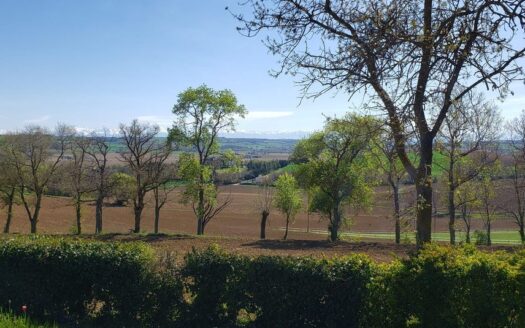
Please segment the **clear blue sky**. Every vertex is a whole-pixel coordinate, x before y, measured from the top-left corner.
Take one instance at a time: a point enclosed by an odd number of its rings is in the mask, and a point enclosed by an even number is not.
[[[268,70],[275,67],[277,58],[270,56],[259,40],[241,37],[235,29],[237,22],[223,9],[227,6],[235,10],[238,0],[204,0],[196,1],[174,0],[0,0],[0,132],[19,129],[28,124],[40,124],[51,128],[59,121],[84,129],[116,128],[120,122],[128,122],[134,118],[157,123],[165,128],[173,118],[171,110],[178,93],[190,86],[197,86],[204,83],[216,89],[230,88],[251,113],[246,120],[239,122],[238,130],[250,135],[270,136],[277,132],[311,131],[322,127],[324,115],[341,114],[358,105],[360,100],[349,103],[344,94],[324,97],[313,102],[309,100],[299,106],[299,91],[288,77],[274,79],[268,75]],[[500,105],[506,118],[514,116],[525,106],[525,88],[520,84],[514,90],[517,95]],[[293,136],[298,134],[288,133],[280,136]]]

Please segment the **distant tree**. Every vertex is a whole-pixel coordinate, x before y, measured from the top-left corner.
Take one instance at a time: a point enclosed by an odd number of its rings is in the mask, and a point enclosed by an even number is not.
[[[86,152],[88,143],[91,142],[86,137],[77,135],[75,131],[72,130],[66,145],[66,153],[70,159],[66,161],[61,170],[62,176],[62,184],[65,184],[67,190],[71,192],[73,203],[75,208],[76,224],[76,234],[82,234],[82,225],[81,221],[82,217],[82,205],[85,200],[85,196],[89,193],[93,191],[93,184],[89,173],[90,167],[89,158]]]
[[[210,221],[229,204],[230,198],[220,204],[217,201],[218,189],[214,182],[213,175],[215,169],[213,165],[213,158],[219,154],[218,133],[234,130],[236,117],[244,117],[246,110],[244,106],[237,103],[237,99],[230,90],[224,90],[216,91],[204,85],[196,88],[189,88],[178,95],[178,100],[172,109],[177,118],[169,132],[169,141],[174,142],[178,145],[190,147],[195,153],[182,156],[180,165],[183,177],[187,182],[182,202],[191,203],[197,219],[197,235],[203,235],[206,224]]]
[[[176,188],[175,179],[175,172],[176,168],[174,164],[167,163],[168,157],[161,152],[158,157],[153,163],[152,172],[154,184],[152,189],[154,198],[154,233],[159,233],[160,214],[162,207],[166,204],[168,197]]]
[[[525,111],[522,111],[521,116],[507,122],[506,128],[509,133],[511,142],[511,150],[512,160],[509,171],[512,182],[513,193],[511,197],[508,198],[507,202],[503,204],[504,210],[513,217],[518,228],[522,243],[525,243]]]
[[[449,219],[449,227],[450,243],[455,245],[456,239],[455,229],[456,223],[456,189],[478,176],[487,165],[491,165],[496,158],[495,156],[490,156],[490,152],[486,148],[494,144],[499,138],[501,127],[501,120],[497,107],[490,102],[486,101],[483,95],[471,92],[454,103],[449,110],[449,114],[445,117],[443,126],[438,135],[438,144],[437,149],[445,158],[445,165],[440,168],[446,173],[447,200]],[[463,165],[459,168],[460,162],[473,161],[472,156],[477,165]]]
[[[376,139],[379,132],[378,123],[369,117],[359,116],[350,114],[341,119],[328,119],[323,131],[314,134],[299,144],[292,158],[306,158],[306,163],[300,164],[297,173],[298,178],[309,190],[315,190],[311,206],[311,210],[318,212],[328,218],[329,222],[330,239],[334,241],[338,239],[339,230],[344,222],[343,205],[347,204],[356,207],[364,206],[372,192],[367,177],[367,171],[371,170],[370,162],[363,152],[371,147],[371,140]]]
[[[391,135],[391,132],[387,126],[386,128],[382,129],[380,137],[376,139],[373,152],[372,152],[374,159],[373,161],[386,177],[391,192],[393,203],[393,216],[395,224],[395,242],[400,245],[401,239],[401,216],[400,193],[400,188],[401,182],[407,175],[406,171],[398,157],[396,150],[395,143]]]
[[[110,144],[108,138],[108,131],[104,130],[102,134],[92,133],[89,137],[87,142],[78,144],[90,159],[90,170],[88,171],[88,175],[93,184],[93,191],[95,195],[95,233],[98,234],[102,233],[103,225],[103,213],[104,199],[109,196],[111,190],[111,186],[109,182],[108,157],[110,150]]]
[[[136,182],[135,177],[125,173],[117,172],[110,175],[109,180],[109,184],[111,187],[111,195],[114,199],[114,204],[118,206],[125,206],[127,202],[133,199],[136,195]]]
[[[273,204],[286,218],[286,222],[285,233],[282,239],[286,240],[288,235],[289,224],[293,222],[296,215],[302,206],[302,200],[300,190],[295,178],[292,175],[285,173],[278,178],[275,184],[276,190],[273,200]]]
[[[279,66],[274,75],[287,74],[296,77],[305,97],[318,97],[332,90],[345,90],[352,96],[367,93],[369,106],[385,114],[392,130],[399,159],[416,185],[418,204],[416,210],[418,246],[431,240],[432,207],[432,170],[434,141],[452,105],[472,90],[481,86],[500,92],[503,96],[507,94],[510,83],[524,76],[518,60],[525,55],[525,47],[520,41],[525,19],[525,0],[423,1],[418,0],[396,1],[372,0],[337,1],[325,0],[248,0],[242,3],[252,9],[251,14],[245,12],[236,16],[241,24],[239,31],[248,36],[255,36],[263,32],[268,32],[265,44],[271,53],[280,57]],[[407,147],[407,135],[405,127],[407,122],[417,130],[419,161],[414,165]],[[438,110],[433,110],[429,100],[437,94],[443,95]]]
[[[268,220],[272,206],[273,198],[273,190],[272,183],[271,179],[267,178],[263,178],[259,184],[258,182],[258,196],[256,205],[257,209],[261,216],[260,227],[260,239],[266,239],[266,228]]]
[[[472,213],[474,208],[479,207],[479,202],[476,195],[476,187],[477,183],[473,180],[462,184],[455,190],[456,196],[456,206],[459,210],[460,217],[464,224],[465,228],[465,239],[466,243],[471,243],[472,220]]]
[[[133,120],[129,126],[122,124],[120,126],[120,135],[126,147],[125,151],[121,152],[121,158],[126,163],[134,177],[135,184],[133,201],[134,217],[134,233],[139,233],[141,228],[141,223],[142,213],[145,206],[145,195],[156,187],[156,162],[165,160],[169,155],[171,150],[170,144],[163,143],[158,139],[159,127],[141,123],[137,120]]]
[[[487,240],[487,245],[491,245],[492,240],[491,239],[492,223],[496,218],[496,214],[498,207],[495,201],[496,195],[495,185],[494,181],[497,175],[499,169],[499,165],[495,165],[486,169],[479,175],[480,179],[476,183],[475,188],[476,192],[475,196],[477,200],[478,209],[484,224]]]
[[[55,173],[63,157],[66,148],[67,134],[69,130],[66,126],[61,125],[57,127],[54,135],[44,128],[37,126],[29,126],[22,132],[5,136],[5,142],[10,145],[10,159],[11,163],[15,168],[19,185],[19,195],[30,222],[30,233],[36,233],[42,204],[43,197],[49,182]]]
[[[16,169],[9,160],[9,149],[10,145],[0,141],[0,207],[6,207],[6,220],[3,231],[5,233],[9,233],[13,215],[13,207],[20,202],[18,191],[19,186]]]

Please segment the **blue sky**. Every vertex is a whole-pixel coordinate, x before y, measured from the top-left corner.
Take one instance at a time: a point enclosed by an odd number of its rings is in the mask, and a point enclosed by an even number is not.
[[[51,128],[59,121],[84,129],[116,128],[120,122],[129,122],[134,118],[157,123],[165,129],[173,118],[171,110],[178,93],[190,86],[197,86],[204,83],[215,89],[230,88],[250,112],[247,118],[238,123],[239,136],[272,136],[293,137],[321,128],[325,115],[343,114],[352,107],[359,106],[360,99],[349,102],[344,94],[325,96],[315,101],[306,100],[299,106],[299,91],[289,77],[273,78],[268,75],[268,70],[275,67],[277,58],[270,56],[259,40],[242,37],[235,31],[236,21],[223,9],[227,6],[235,10],[238,1],[212,0],[191,1],[175,0],[88,0],[0,0],[0,132],[16,130],[28,124],[40,124]],[[499,104],[505,117],[514,117],[525,105],[525,87],[516,83],[516,95]]]

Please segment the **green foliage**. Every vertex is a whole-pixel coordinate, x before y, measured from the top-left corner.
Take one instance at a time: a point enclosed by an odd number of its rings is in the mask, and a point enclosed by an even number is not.
[[[185,204],[197,202],[199,198],[199,194],[202,190],[205,203],[215,206],[217,202],[218,189],[213,180],[212,169],[209,165],[201,165],[196,155],[189,153],[182,153],[179,158],[179,173],[182,179],[186,182],[181,201]]]
[[[30,320],[25,316],[16,316],[12,313],[0,312],[0,328],[53,328],[57,327],[56,325],[44,324],[39,324],[35,323]]]
[[[336,240],[341,225],[345,221],[343,206],[347,205],[357,208],[367,207],[373,194],[372,181],[374,166],[367,151],[370,147],[372,139],[377,138],[376,128],[377,122],[370,117],[350,114],[341,119],[329,119],[323,131],[314,134],[309,138],[299,142],[292,156],[293,161],[299,163],[295,173],[303,188],[313,191],[313,198],[308,211],[317,212],[330,221],[331,240]]]
[[[285,173],[278,178],[275,184],[276,190],[274,197],[274,206],[286,216],[289,220],[293,221],[295,216],[298,212],[302,205],[302,201],[301,194],[296,181],[292,175]]]
[[[130,175],[125,173],[118,172],[111,175],[109,179],[109,183],[111,186],[111,194],[115,199],[115,203],[120,206],[122,206],[134,197],[135,192],[136,188],[136,181],[134,177]]]
[[[0,304],[4,311],[27,305],[29,318],[76,326],[141,327],[378,327],[525,327],[525,251],[513,253],[482,252],[473,247],[445,247],[429,244],[415,256],[388,264],[376,264],[364,255],[354,255],[331,260],[323,259],[265,256],[255,258],[227,253],[214,245],[205,250],[190,252],[179,269],[168,256],[155,263],[151,249],[140,243],[104,243],[44,237],[40,238],[19,238],[7,240],[0,246]],[[0,328],[3,322],[12,318],[0,314]]]
[[[181,145],[194,147],[199,151],[203,151],[207,156],[211,156],[219,152],[218,137],[219,130],[230,130],[234,129],[236,117],[244,117],[247,111],[243,105],[238,104],[235,95],[229,90],[222,90],[216,91],[204,85],[195,88],[189,88],[178,95],[178,100],[173,109],[173,113],[177,116],[177,120],[169,131],[169,140]]]
[[[80,324],[93,321],[98,326],[125,327],[148,326],[148,320],[161,316],[170,317],[170,312],[159,314],[160,309],[174,311],[173,305],[182,297],[176,283],[169,283],[150,268],[154,265],[154,258],[152,249],[141,243],[108,243],[44,237],[32,238],[25,237],[5,240],[0,245],[0,283],[0,304],[3,309],[12,308],[17,309],[24,305],[28,306],[28,314],[33,318]],[[166,300],[165,293],[169,294],[171,310],[158,300]]]

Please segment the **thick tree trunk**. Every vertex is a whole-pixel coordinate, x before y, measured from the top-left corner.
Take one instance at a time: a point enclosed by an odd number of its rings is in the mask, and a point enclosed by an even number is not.
[[[39,214],[41,207],[42,196],[41,194],[37,195],[37,196],[34,213],[33,214],[31,219],[30,217],[30,231],[32,234],[36,234],[37,232],[37,226],[39,215]]]
[[[99,194],[96,201],[96,208],[95,227],[95,233],[98,234],[102,233],[103,223],[103,201],[104,197],[103,196]]]
[[[520,225],[519,231],[521,239],[522,244],[525,244],[525,229],[524,225]]]
[[[81,201],[80,196],[77,196],[76,203],[75,202],[76,214],[76,223],[77,229],[76,234],[79,235],[82,233],[81,218]]]
[[[290,222],[288,215],[286,218],[286,224],[285,233],[283,237],[283,240],[287,240],[289,225],[289,220]]]
[[[4,233],[9,233],[10,229],[10,227],[13,215],[13,206],[15,193],[15,189],[13,187],[9,195],[8,196],[8,201],[7,214],[6,223],[4,227]]]
[[[417,233],[416,238],[418,246],[420,248],[423,244],[431,241],[432,209],[432,194],[433,190],[432,185],[432,174],[431,170],[432,160],[433,142],[432,138],[428,136],[423,136],[421,142],[420,159],[420,163],[417,169],[416,180],[417,205],[416,208],[416,223]]]
[[[260,239],[265,239],[266,237],[266,226],[269,213],[268,211],[262,211],[261,215],[260,230]]]

